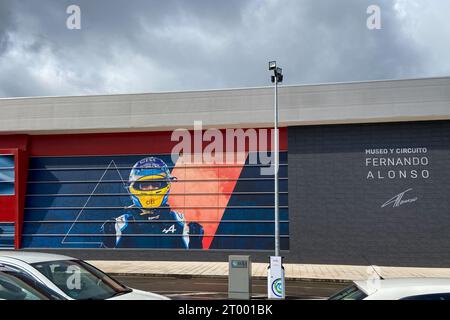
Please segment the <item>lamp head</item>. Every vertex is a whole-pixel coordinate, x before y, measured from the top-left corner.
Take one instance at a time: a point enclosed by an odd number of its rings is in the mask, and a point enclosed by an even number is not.
[[[277,66],[276,65],[276,61],[270,61],[269,64],[269,68],[270,72],[272,70],[276,70]]]

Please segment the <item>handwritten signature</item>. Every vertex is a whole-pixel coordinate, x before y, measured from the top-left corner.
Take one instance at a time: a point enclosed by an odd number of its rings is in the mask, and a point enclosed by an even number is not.
[[[407,199],[403,200],[404,195],[409,192],[413,190],[411,187],[410,189],[406,190],[390,199],[380,207],[383,208],[392,205],[392,207],[399,207],[402,205],[409,203],[413,203],[417,201],[418,199],[418,197]]]

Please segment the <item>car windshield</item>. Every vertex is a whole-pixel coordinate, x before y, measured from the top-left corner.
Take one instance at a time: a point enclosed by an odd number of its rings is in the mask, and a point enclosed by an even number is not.
[[[340,291],[334,295],[329,298],[329,300],[362,300],[367,297],[367,294],[366,294],[355,285],[354,285]]]
[[[78,300],[102,300],[130,292],[131,290],[118,282],[99,270],[85,262],[80,260],[65,260],[61,261],[55,261],[35,263],[31,265],[40,272],[71,298]]]
[[[0,300],[49,300],[48,297],[19,278],[13,275],[4,272],[0,272]]]

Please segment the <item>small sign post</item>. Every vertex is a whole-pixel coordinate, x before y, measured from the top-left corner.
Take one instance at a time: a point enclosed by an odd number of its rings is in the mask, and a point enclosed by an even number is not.
[[[270,256],[270,265],[268,271],[268,299],[285,299],[285,282],[284,269],[282,265],[282,257],[278,256]]]

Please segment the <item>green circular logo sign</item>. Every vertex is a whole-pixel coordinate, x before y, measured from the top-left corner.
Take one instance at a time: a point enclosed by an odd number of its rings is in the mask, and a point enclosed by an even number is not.
[[[282,283],[282,279],[280,278],[273,281],[272,286],[272,291],[274,294],[276,296],[281,298],[282,296],[283,290]]]

